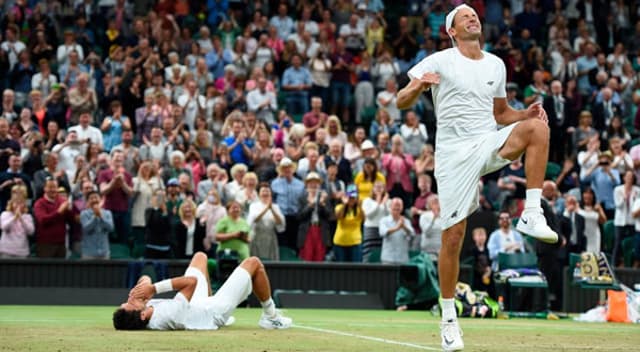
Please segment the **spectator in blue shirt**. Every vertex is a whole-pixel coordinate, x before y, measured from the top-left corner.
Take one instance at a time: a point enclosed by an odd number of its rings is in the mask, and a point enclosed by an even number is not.
[[[301,180],[294,177],[296,165],[291,159],[285,157],[280,162],[277,168],[279,176],[271,182],[271,188],[277,204],[285,217],[286,229],[283,233],[278,234],[278,242],[282,245],[286,246],[297,251],[297,241],[298,223],[297,215],[300,211],[299,206],[299,199],[304,196],[305,189],[304,184]]]
[[[114,226],[112,214],[109,210],[103,209],[100,204],[102,199],[97,191],[90,191],[87,196],[87,208],[80,213],[80,220],[82,228],[82,259],[109,259],[110,254],[109,239],[109,233],[114,231]]]
[[[498,265],[498,259],[499,253],[516,253],[525,251],[524,243],[522,235],[517,231],[511,228],[512,221],[508,212],[504,211],[499,214],[498,221],[499,228],[497,229],[490,235],[487,247],[492,264],[492,269],[495,271],[499,270]]]
[[[236,164],[241,163],[247,165],[251,165],[252,161],[252,149],[254,145],[253,139],[247,138],[244,126],[244,121],[237,119],[232,122],[232,131],[233,135],[225,138],[224,141],[228,148],[233,163]]]
[[[576,59],[576,63],[578,72],[578,89],[581,95],[586,95],[591,93],[592,89],[591,84],[589,78],[590,71],[598,66],[597,60],[595,56],[594,57],[595,49],[593,43],[586,43],[584,47],[584,54]]]
[[[224,74],[224,67],[229,64],[233,62],[233,53],[229,49],[225,49],[222,45],[221,40],[219,36],[213,36],[212,39],[213,50],[209,51],[205,56],[205,61],[208,68],[214,77],[222,77]]]
[[[286,4],[282,3],[278,6],[278,14],[270,19],[270,25],[276,28],[279,36],[282,40],[287,40],[288,36],[293,32],[294,28],[294,22],[292,18],[287,15],[288,10]]]
[[[89,72],[85,65],[81,64],[78,52],[72,49],[68,56],[68,62],[62,65],[59,69],[59,76],[62,83],[66,84],[67,87],[71,87],[75,85],[79,75],[83,73]]]
[[[590,182],[592,188],[595,193],[596,197],[602,204],[608,219],[613,219],[615,211],[614,188],[620,184],[620,175],[618,170],[610,166],[613,158],[610,150],[599,154],[599,162],[587,170],[583,179],[581,180],[584,182]]]
[[[208,13],[207,22],[210,28],[217,28],[220,22],[227,19],[227,12],[229,8],[229,0],[207,0],[207,7]]]
[[[517,84],[512,82],[508,82],[506,86],[507,94],[507,101],[509,106],[514,109],[518,110],[522,110],[526,108],[523,102],[519,100],[518,100],[517,96],[519,88]]]
[[[306,67],[302,67],[302,59],[299,54],[295,54],[291,59],[292,66],[286,69],[284,72],[282,80],[282,89],[287,91],[286,100],[287,108],[287,112],[291,114],[303,114],[309,111],[309,91],[312,84],[312,80],[310,72]]]

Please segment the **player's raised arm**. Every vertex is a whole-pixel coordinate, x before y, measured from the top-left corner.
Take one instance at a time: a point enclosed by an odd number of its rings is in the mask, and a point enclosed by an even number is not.
[[[130,296],[145,300],[152,298],[154,294],[176,291],[178,291],[183,294],[188,301],[190,301],[195,289],[197,282],[197,278],[190,276],[182,276],[157,282],[153,284],[145,282],[139,284],[130,291]]]
[[[397,100],[396,104],[399,109],[408,109],[412,107],[416,102],[422,92],[430,88],[432,84],[439,84],[440,76],[436,73],[426,72],[420,79],[412,78],[409,84],[399,91],[397,96]]]
[[[503,125],[507,125],[528,119],[539,119],[548,124],[548,118],[546,113],[542,107],[542,103],[539,102],[531,104],[526,110],[515,110],[508,105],[506,98],[494,98],[494,115],[497,123]]]

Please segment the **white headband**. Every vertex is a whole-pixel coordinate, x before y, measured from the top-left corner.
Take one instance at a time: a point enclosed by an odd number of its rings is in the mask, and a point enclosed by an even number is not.
[[[472,11],[477,17],[477,14],[475,10],[471,7],[465,4],[461,4],[455,8],[447,14],[445,23],[446,25],[446,31],[450,38],[451,38],[452,42],[453,45],[456,46],[456,43],[454,39],[449,32],[449,31],[452,26],[455,16],[459,10],[464,9],[468,9]]]

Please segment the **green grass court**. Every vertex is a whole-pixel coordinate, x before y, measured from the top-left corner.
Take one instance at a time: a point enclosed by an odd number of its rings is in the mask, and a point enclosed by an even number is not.
[[[294,319],[295,327],[290,330],[266,331],[257,327],[260,309],[237,309],[235,315],[237,321],[233,326],[216,331],[178,331],[164,332],[142,331],[129,332],[115,331],[110,323],[114,307],[22,306],[0,306],[0,351],[188,351],[255,351],[262,352],[285,351],[439,351],[439,319],[426,312],[367,311],[347,310],[285,310],[286,314]],[[568,319],[557,321],[527,319],[493,320],[463,319],[462,324],[467,351],[640,351],[640,326],[629,324],[595,324],[574,322]]]

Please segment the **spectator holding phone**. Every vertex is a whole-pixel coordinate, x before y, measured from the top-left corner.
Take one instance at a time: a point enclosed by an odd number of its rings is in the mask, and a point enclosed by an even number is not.
[[[237,252],[239,261],[241,261],[249,257],[249,235],[250,227],[247,221],[241,217],[242,209],[241,204],[234,200],[230,200],[227,204],[227,215],[218,222],[216,226],[216,241],[218,241],[218,252],[224,251],[226,249]]]
[[[146,209],[145,214],[146,228],[145,239],[146,245],[144,258],[148,259],[167,259],[171,258],[171,225],[169,213],[167,207],[165,191],[162,189],[156,189],[151,198],[151,207]]]
[[[598,200],[602,203],[607,219],[613,219],[615,211],[614,190],[620,183],[620,175],[619,171],[611,166],[613,157],[610,151],[599,153],[598,159],[598,163],[593,165],[586,171],[585,176],[581,178],[581,181],[590,184]]]
[[[176,257],[187,259],[192,257],[194,253],[204,250],[203,242],[206,235],[206,230],[205,225],[196,218],[196,204],[190,199],[185,199],[182,203],[179,209],[179,214],[180,220],[176,225],[174,230],[176,239]]]

